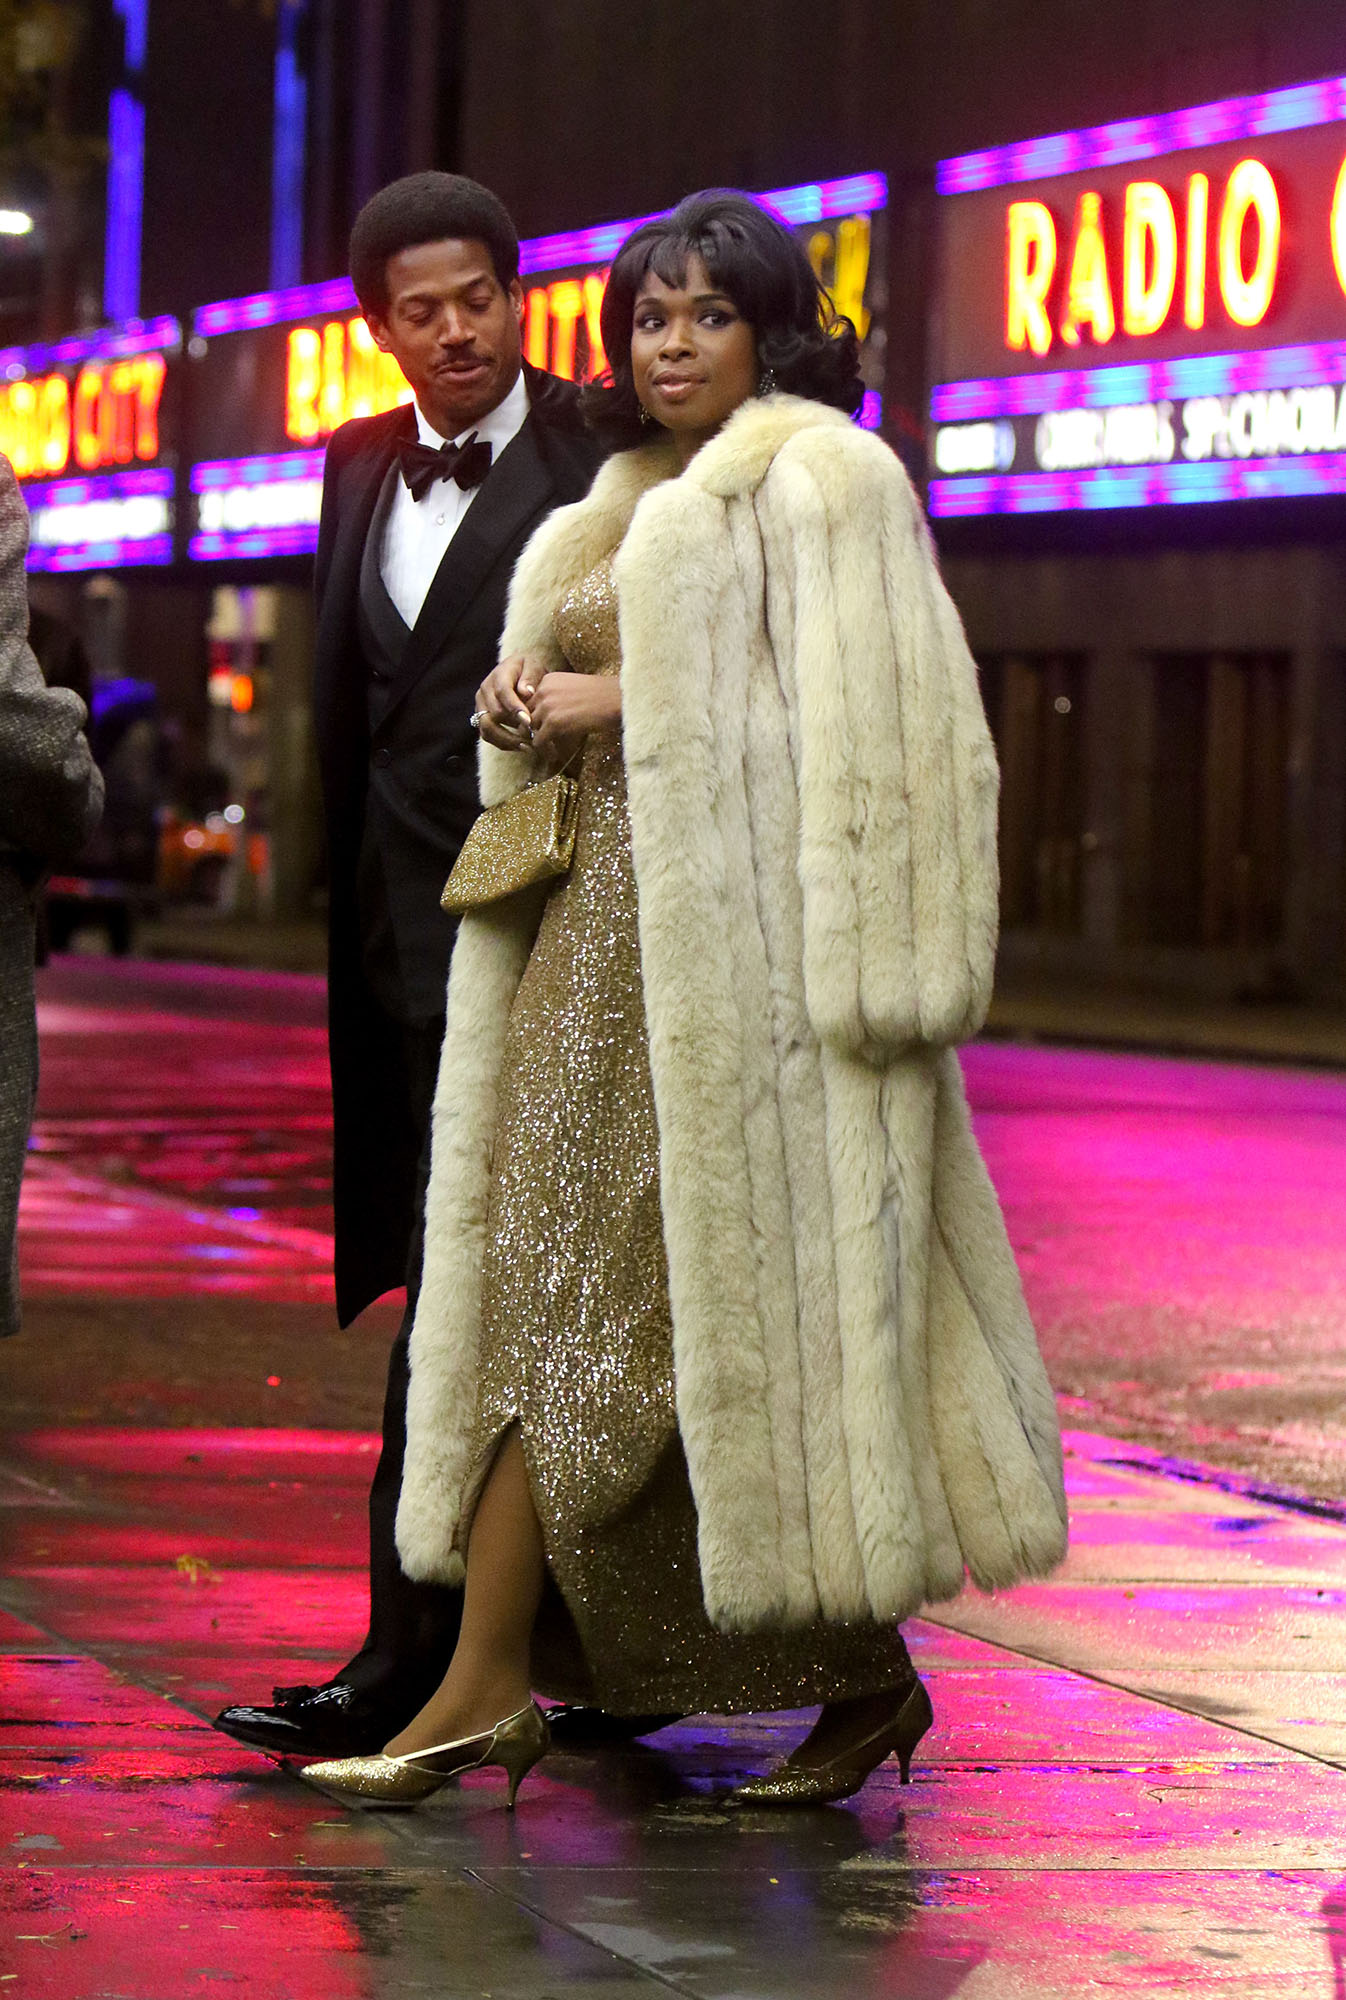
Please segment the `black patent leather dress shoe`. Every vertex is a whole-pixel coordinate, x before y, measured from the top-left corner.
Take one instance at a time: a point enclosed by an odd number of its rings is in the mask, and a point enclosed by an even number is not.
[[[235,1740],[268,1755],[324,1758],[371,1755],[383,1749],[422,1704],[414,1699],[397,1709],[338,1680],[318,1686],[302,1685],[275,1687],[271,1706],[234,1705],[225,1709],[214,1719],[213,1727]],[[553,1740],[558,1747],[593,1748],[624,1743],[650,1734],[680,1719],[676,1714],[613,1716],[592,1706],[558,1704],[545,1711]]]
[[[409,1715],[390,1712],[386,1702],[376,1702],[346,1683],[335,1681],[319,1686],[303,1685],[274,1688],[271,1706],[234,1705],[225,1709],[214,1719],[213,1727],[239,1742],[273,1756],[331,1757],[368,1755],[379,1750],[403,1726]]]
[[[679,1714],[612,1715],[596,1707],[560,1702],[548,1708],[546,1714],[553,1744],[557,1748],[580,1748],[619,1744],[650,1735],[682,1719]]]

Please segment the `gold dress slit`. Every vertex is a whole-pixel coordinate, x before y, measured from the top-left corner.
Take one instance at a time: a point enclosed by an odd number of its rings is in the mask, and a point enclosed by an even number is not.
[[[898,1686],[913,1672],[896,1624],[817,1624],[787,1631],[726,1634],[709,1625],[701,1593],[694,1506],[677,1427],[670,1306],[660,1200],[658,1139],[641,981],[637,909],[620,732],[591,734],[578,767],[580,795],[573,865],[551,894],[511,1011],[502,1074],[487,1221],[474,1460],[481,1477],[508,1429],[517,1422],[547,1555],[548,1587],[534,1637],[534,1685],[544,1694],[597,1703],[610,1712],[744,1712],[793,1708]],[[609,560],[566,595],[554,617],[557,639],[571,671],[616,675],[620,668],[617,604]]]

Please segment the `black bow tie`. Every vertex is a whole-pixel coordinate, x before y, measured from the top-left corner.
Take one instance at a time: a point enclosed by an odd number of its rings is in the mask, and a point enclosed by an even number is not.
[[[436,448],[429,447],[416,440],[407,440],[399,443],[398,452],[402,476],[414,501],[420,501],[436,481],[453,478],[462,489],[469,490],[482,482],[490,470],[493,454],[490,442],[479,440],[475,431],[461,446],[447,442]]]

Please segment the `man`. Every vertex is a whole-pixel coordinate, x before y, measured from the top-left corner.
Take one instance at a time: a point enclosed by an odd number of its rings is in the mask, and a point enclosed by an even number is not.
[[[474,181],[439,172],[414,175],[381,190],[358,215],[350,242],[351,277],[375,342],[397,360],[414,392],[414,405],[344,424],[328,447],[318,551],[315,710],[330,859],[329,1033],[334,1098],[336,1281],[339,1322],[345,1326],[375,1298],[406,1280],[408,1308],[389,1363],[382,1450],[371,1493],[370,1631],[359,1653],[325,1686],[276,1689],[272,1706],[226,1708],[215,1726],[272,1754],[343,1755],[376,1751],[409,1720],[441,1679],[458,1632],[460,1592],[410,1583],[396,1559],[394,1524],[403,1460],[408,1342],[421,1266],[421,1211],[453,925],[438,906],[441,889],[478,808],[472,721],[476,688],[495,665],[510,575],[521,549],[546,513],[586,492],[600,455],[581,422],[577,388],[522,363],[517,233],[502,203]]]

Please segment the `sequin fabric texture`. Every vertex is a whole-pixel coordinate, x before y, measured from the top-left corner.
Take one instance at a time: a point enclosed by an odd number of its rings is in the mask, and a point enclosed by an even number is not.
[[[554,1587],[539,1625],[535,1677],[541,1692],[599,1701],[612,1712],[736,1712],[787,1707],[899,1685],[912,1673],[896,1626],[822,1626],[780,1635],[724,1635],[711,1629],[702,1605],[694,1509],[677,1431],[668,1286],[659,1195],[658,1139],[641,986],[637,905],[619,732],[591,735],[579,766],[579,803],[573,868],[552,893],[512,1009],[504,1061],[483,1278],[483,1324],[475,1458],[484,1467],[505,1429],[518,1421]],[[617,600],[607,560],[564,597],[554,618],[558,641],[572,671],[616,675],[620,667]]]

